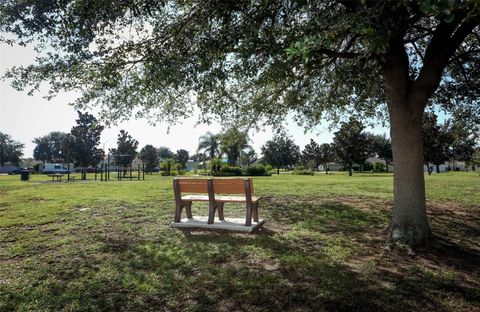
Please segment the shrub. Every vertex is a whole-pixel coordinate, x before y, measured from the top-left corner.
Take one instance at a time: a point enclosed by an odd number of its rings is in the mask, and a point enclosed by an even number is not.
[[[178,168],[178,164],[176,163],[174,159],[170,158],[165,158],[160,165],[160,169],[162,170],[162,175],[164,176],[168,176],[172,175],[174,170]]]
[[[294,172],[292,173],[295,175],[309,175],[313,176],[314,175],[314,171],[311,170],[301,169],[296,168]],[[300,167],[302,167],[301,165]]]
[[[270,175],[266,167],[262,165],[251,165],[253,166],[249,166],[246,170],[246,174],[249,176],[268,176]]]
[[[239,167],[226,165],[221,167],[219,172],[212,172],[212,175],[221,176],[242,176],[243,174],[243,172],[241,168]]]
[[[366,171],[370,171],[374,170],[374,166],[370,162],[366,161],[363,166],[363,170]]]
[[[386,167],[385,164],[378,162],[374,164],[374,171],[377,172],[384,172],[386,171]]]
[[[224,165],[221,159],[222,158],[217,157],[210,160],[211,172],[212,174],[216,174],[220,172],[221,169]]]

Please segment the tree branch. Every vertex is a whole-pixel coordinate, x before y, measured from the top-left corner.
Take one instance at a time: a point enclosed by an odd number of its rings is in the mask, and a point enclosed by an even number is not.
[[[438,87],[444,70],[450,59],[463,41],[480,23],[480,15],[475,15],[469,16],[465,18],[465,14],[458,13],[454,21],[447,23],[441,22],[438,26],[426,50],[424,60],[424,64],[417,79],[414,83],[410,100],[417,103],[423,107],[427,104],[428,100]]]

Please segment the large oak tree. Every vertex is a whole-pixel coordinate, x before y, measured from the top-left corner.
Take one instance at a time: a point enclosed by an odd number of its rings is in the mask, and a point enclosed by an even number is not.
[[[347,1],[343,0],[309,1],[277,0],[255,1],[175,1],[131,0],[116,2],[99,0],[49,1],[27,0],[23,1],[5,0],[0,7],[0,26],[3,31],[14,33],[22,43],[34,41],[42,52],[34,65],[11,70],[6,76],[14,78],[13,84],[21,90],[29,86],[37,89],[41,81],[49,81],[52,95],[60,91],[80,91],[83,95],[74,103],[79,107],[94,105],[100,107],[104,120],[117,120],[134,115],[175,122],[193,111],[192,101],[201,112],[201,119],[218,116],[228,123],[241,120],[250,125],[254,123],[279,125],[288,113],[295,113],[298,121],[308,127],[325,118],[337,119],[352,111],[368,117],[387,113],[391,128],[394,169],[394,207],[390,227],[390,239],[413,245],[424,243],[431,234],[426,212],[421,129],[423,111],[429,105],[441,105],[452,114],[473,120],[478,117],[478,98],[480,90],[479,1],[424,0],[418,1]]]
[[[57,131],[53,131],[46,135],[41,137],[35,138],[33,141],[36,145],[33,152],[33,155],[36,160],[42,161],[46,163],[57,162],[62,162],[66,160],[65,153],[62,149],[63,142],[67,133]]]
[[[24,144],[16,141],[12,139],[10,135],[0,132],[0,166],[3,166],[7,161],[17,166],[20,164],[21,158],[23,156],[23,152]]]
[[[104,128],[93,115],[77,111],[78,115],[78,119],[76,119],[76,125],[72,127],[70,132],[64,138],[62,146],[62,150],[68,162],[74,160],[75,166],[82,166],[82,171],[81,176],[84,181],[86,178],[86,168],[89,166],[95,166],[100,162],[103,157],[104,151],[98,148],[100,142],[101,134]]]

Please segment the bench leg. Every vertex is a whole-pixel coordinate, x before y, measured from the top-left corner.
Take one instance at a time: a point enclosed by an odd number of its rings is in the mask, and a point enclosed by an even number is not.
[[[192,215],[192,209],[191,211],[192,202],[188,202],[185,206],[186,210],[187,218],[191,219],[193,218]]]
[[[224,209],[224,203],[222,202],[223,203],[218,203],[218,208],[217,206],[218,212],[219,221],[220,220],[224,220],[224,212],[223,207]]]
[[[252,205],[254,205],[253,208],[253,220],[254,222],[258,222],[259,220],[258,213],[258,209],[259,203],[257,202]]]
[[[216,204],[210,204],[209,207],[209,213],[208,220],[208,224],[213,224],[214,222],[215,213],[217,206]]]
[[[174,221],[174,222],[178,222],[177,223],[181,221],[181,214],[183,206],[183,204],[179,203],[177,203],[176,206]]]
[[[247,203],[246,210],[246,221],[245,225],[247,226],[251,226],[253,205],[248,205]]]

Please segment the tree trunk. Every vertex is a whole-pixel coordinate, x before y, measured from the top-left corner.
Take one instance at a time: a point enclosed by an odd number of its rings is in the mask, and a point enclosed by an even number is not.
[[[392,243],[398,243],[407,244],[411,246],[422,245],[426,243],[429,238],[431,233],[427,218],[425,198],[425,188],[423,164],[422,122],[423,110],[400,99],[390,99],[389,107],[390,113],[391,132],[393,155],[394,177],[394,205],[392,218],[389,227],[390,239]]]
[[[387,160],[385,159],[384,159],[386,167],[386,171],[388,174],[389,170],[389,165]]]
[[[350,176],[352,176],[352,165],[349,165],[348,169],[349,175]]]
[[[363,162],[359,164],[359,172],[363,173],[364,171],[364,163]]]
[[[279,175],[279,173],[280,167],[277,167],[277,175]]]
[[[436,173],[440,173],[440,169],[439,164],[436,164]]]

